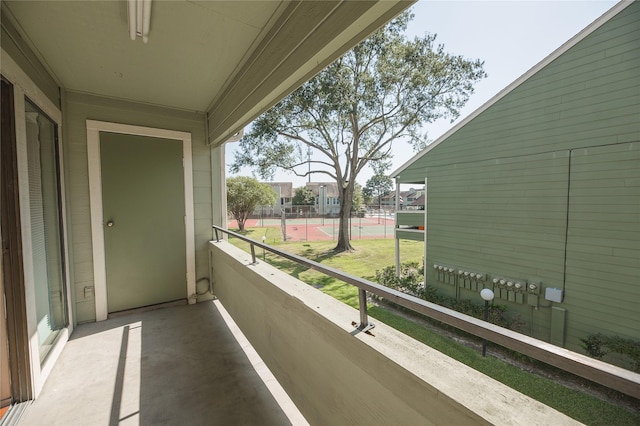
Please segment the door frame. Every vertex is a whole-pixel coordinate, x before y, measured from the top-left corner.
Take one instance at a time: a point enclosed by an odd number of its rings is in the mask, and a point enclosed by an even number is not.
[[[106,132],[177,140],[182,141],[183,152],[185,220],[186,268],[187,273],[186,281],[185,297],[191,304],[197,302],[194,296],[196,292],[195,273],[195,250],[192,158],[191,133],[185,132],[91,120],[86,120],[87,134],[87,146],[92,237],[94,284],[94,292],[96,316],[96,321],[106,320],[108,316],[106,267],[104,233],[101,162],[100,153],[100,132]]]
[[[22,294],[17,295],[22,300],[13,300],[18,317],[12,319],[25,335],[12,343],[20,352],[15,362],[20,364],[18,373],[21,380],[19,395],[14,395],[19,402],[37,397],[70,336],[73,331],[74,325],[72,320],[74,308],[70,288],[70,272],[68,226],[66,204],[66,191],[64,153],[62,147],[62,111],[38,86],[4,49],[0,49],[0,72],[5,79],[13,85],[13,98],[18,189],[18,203],[20,225],[21,265],[14,266],[22,269],[22,288],[15,289]],[[67,326],[60,330],[60,334],[45,359],[41,363],[39,349],[35,308],[34,269],[32,253],[33,249],[31,236],[28,164],[25,118],[25,98],[27,98],[57,125],[57,139],[60,151],[58,166],[60,170],[60,213],[62,221],[61,233],[64,243],[64,267],[66,271],[65,280],[67,311]]]

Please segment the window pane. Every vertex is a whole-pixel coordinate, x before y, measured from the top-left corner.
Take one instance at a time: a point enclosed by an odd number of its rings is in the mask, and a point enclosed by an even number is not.
[[[29,180],[29,189],[34,277],[38,338],[40,349],[40,361],[44,360],[59,331],[67,325],[66,298],[62,251],[62,240],[60,216],[60,204],[58,154],[56,133],[58,126],[27,101],[25,107]]]

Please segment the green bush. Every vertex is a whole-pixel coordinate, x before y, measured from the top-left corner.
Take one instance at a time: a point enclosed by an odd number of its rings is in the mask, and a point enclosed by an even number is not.
[[[581,345],[588,355],[597,359],[601,359],[609,353],[614,353],[628,358],[631,362],[633,371],[640,372],[640,341],[635,341],[631,339],[626,339],[619,336],[606,336],[600,333],[590,335],[583,339]]]
[[[396,276],[395,267],[391,266],[385,268],[381,270],[376,271],[376,281],[384,286],[421,298],[425,298],[426,289],[422,280],[424,269],[416,262],[408,262],[401,265],[401,269],[400,276]]]
[[[435,287],[423,284],[424,270],[417,262],[408,262],[401,265],[400,276],[396,276],[395,266],[386,267],[381,270],[376,271],[376,281],[384,286],[409,294],[454,310],[476,318],[482,319],[484,315],[484,304],[477,304],[468,299],[460,299],[439,295]],[[512,318],[506,315],[507,309],[505,305],[490,304],[489,309],[489,322],[505,328],[516,330],[521,328],[524,324],[517,315]]]

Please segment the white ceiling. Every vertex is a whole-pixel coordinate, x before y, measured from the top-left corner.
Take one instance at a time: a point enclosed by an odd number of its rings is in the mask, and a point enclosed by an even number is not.
[[[181,109],[210,113],[211,141],[217,143],[241,127],[409,5],[411,1],[387,0],[381,2],[329,0],[295,2],[267,0],[257,1],[221,1],[153,0],[152,7],[149,40],[145,45],[140,38],[132,41],[129,37],[126,1],[4,1],[3,11],[58,84],[67,90]]]
[[[248,51],[278,6],[278,2],[224,2],[153,1],[149,41],[145,45],[140,38],[134,41],[129,38],[126,1],[70,2],[59,1],[37,2],[19,1],[6,3],[9,9],[46,62],[50,72],[66,89],[191,110],[204,111],[232,73],[237,64]]]

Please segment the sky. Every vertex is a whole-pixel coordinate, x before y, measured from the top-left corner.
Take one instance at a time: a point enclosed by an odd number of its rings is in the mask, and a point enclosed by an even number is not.
[[[427,33],[437,34],[436,43],[444,45],[446,52],[484,61],[484,69],[489,76],[475,85],[475,92],[462,110],[457,121],[441,120],[424,126],[430,140],[435,140],[510,84],[615,5],[618,1],[604,0],[583,1],[579,0],[512,1],[442,1],[420,0],[411,8],[416,17],[408,24],[407,37],[423,36]],[[391,172],[399,168],[416,154],[408,144],[396,144],[394,148],[394,156]],[[293,188],[303,186],[309,179],[297,177],[291,173],[282,171],[275,174],[274,181],[293,182]],[[228,143],[226,147],[227,176],[232,176],[228,169],[233,160],[233,154],[239,143]],[[366,167],[355,180],[363,186],[372,175],[372,171]],[[327,175],[319,174],[311,177],[311,181],[327,181]],[[244,169],[238,174],[250,176],[252,170]]]

